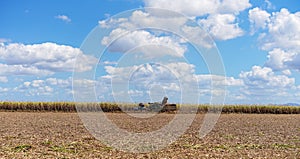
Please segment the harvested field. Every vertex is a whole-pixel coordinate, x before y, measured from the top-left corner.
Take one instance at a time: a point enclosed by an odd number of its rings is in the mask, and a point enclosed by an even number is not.
[[[93,111],[114,112],[120,112],[123,110],[132,110],[137,107],[137,104],[131,103],[84,103],[64,102],[18,102],[0,101],[0,111],[22,111],[29,112],[27,111],[34,112],[76,112],[78,108],[82,111],[95,112]],[[222,108],[222,113],[245,113],[266,114],[300,114],[300,107],[298,106],[262,105],[223,105]],[[192,108],[194,109],[197,108],[199,113],[206,113],[209,109],[214,110],[214,109],[219,110],[221,106],[213,106],[206,104],[195,105],[191,104],[181,104],[183,105],[178,104],[177,107],[178,108],[182,107],[187,109]],[[149,105],[145,104],[145,108],[149,108]]]
[[[196,118],[189,130],[179,140],[162,150],[154,152],[138,154],[119,151],[105,145],[96,139],[86,130],[77,114],[78,113],[44,112],[0,112],[0,144],[0,158],[300,158],[300,115],[294,114],[222,114],[218,122],[212,131],[205,137],[201,139],[197,137],[198,131],[203,119],[204,114],[197,114]],[[136,132],[145,132],[158,129],[172,119],[174,114],[161,113],[154,118],[138,120],[130,117],[123,113],[106,113],[109,118],[122,128]]]

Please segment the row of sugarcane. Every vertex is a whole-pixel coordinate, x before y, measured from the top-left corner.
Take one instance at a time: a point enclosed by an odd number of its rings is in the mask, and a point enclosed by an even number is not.
[[[18,102],[2,101],[0,104],[0,111],[19,111],[42,112],[75,112],[79,111],[86,112],[93,112],[97,111],[110,112],[122,112],[122,110],[135,110],[134,107],[137,107],[137,104],[129,103],[112,103],[108,102],[94,103],[86,103],[64,102]],[[268,105],[235,105],[215,106],[211,106],[208,104],[195,105],[183,104],[177,104],[177,108],[187,108],[187,110],[192,107],[199,113],[205,113],[209,111],[222,111],[222,113],[246,113],[267,114],[300,114],[300,106],[290,106]]]

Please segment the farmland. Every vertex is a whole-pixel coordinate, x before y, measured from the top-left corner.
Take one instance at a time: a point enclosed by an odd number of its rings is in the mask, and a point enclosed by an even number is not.
[[[175,142],[165,149],[148,153],[129,153],[120,151],[108,146],[97,140],[86,130],[76,111],[76,106],[85,111],[104,111],[108,118],[121,128],[133,132],[150,132],[158,129],[167,124],[173,119],[175,112],[158,114],[154,117],[141,119],[133,117],[121,112],[119,105],[128,110],[130,110],[138,105],[130,103],[88,103],[84,104],[69,102],[0,102],[0,119],[1,123],[0,128],[0,141],[1,145],[0,152],[0,158],[242,158],[300,158],[300,114],[300,107],[286,106],[252,105],[225,105],[218,122],[214,128],[205,138],[198,138],[198,132],[205,114],[209,110],[219,109],[217,106],[201,105],[177,105],[178,108],[183,107],[193,107],[198,108],[198,113],[190,128]]]
[[[23,111],[46,112],[76,112],[76,106],[80,108],[80,110],[87,111],[95,111],[114,112],[118,112],[123,111],[118,107],[120,106],[124,109],[129,110],[137,106],[137,104],[129,103],[89,103],[83,104],[71,102],[0,102],[0,111]],[[267,114],[300,114],[300,106],[290,106],[268,105],[225,105],[222,109],[222,113],[244,113]],[[198,108],[198,113],[206,113],[211,107],[211,110],[220,108],[217,106],[211,106],[203,104],[199,105],[194,105],[186,104],[184,105],[177,105],[178,108],[183,107],[187,108],[191,107]]]
[[[250,114],[232,113],[222,114],[214,128],[208,135],[203,138],[198,138],[197,134],[202,122],[204,115],[203,113],[198,113],[190,128],[175,142],[165,149],[148,153],[129,153],[116,150],[108,146],[97,140],[86,130],[77,113],[56,111],[51,112],[47,111],[42,112],[22,111],[2,111],[0,114],[0,144],[0,158],[103,158],[300,158],[300,115],[296,114]],[[161,113],[150,119],[138,119],[130,117],[124,113],[106,113],[110,120],[123,129],[136,132],[145,132],[152,131],[162,126],[170,121],[175,114]]]

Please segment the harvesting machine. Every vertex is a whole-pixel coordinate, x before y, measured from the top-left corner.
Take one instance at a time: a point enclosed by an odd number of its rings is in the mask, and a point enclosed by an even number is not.
[[[146,110],[152,111],[163,112],[167,112],[176,111],[177,109],[177,108],[176,104],[169,104],[167,103],[168,99],[167,97],[164,97],[161,103],[157,102],[152,103],[148,103],[149,105],[147,109]],[[139,103],[139,108],[141,109],[145,109],[145,107],[143,103]]]

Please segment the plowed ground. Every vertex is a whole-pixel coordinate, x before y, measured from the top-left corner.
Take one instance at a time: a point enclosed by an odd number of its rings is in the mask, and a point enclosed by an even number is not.
[[[162,150],[149,153],[130,153],[119,151],[105,145],[96,139],[86,130],[79,117],[76,113],[45,113],[23,112],[0,112],[0,158],[103,158],[281,158],[300,158],[300,115],[283,115],[261,114],[222,114],[214,128],[205,138],[198,138],[198,132],[201,125],[204,114],[197,114],[195,120],[192,125],[182,137],[168,147]],[[169,122],[175,115],[169,114],[162,113],[150,119],[136,119],[125,114],[121,113],[107,113],[106,115],[115,123],[120,127],[135,132],[144,132],[156,130]]]

